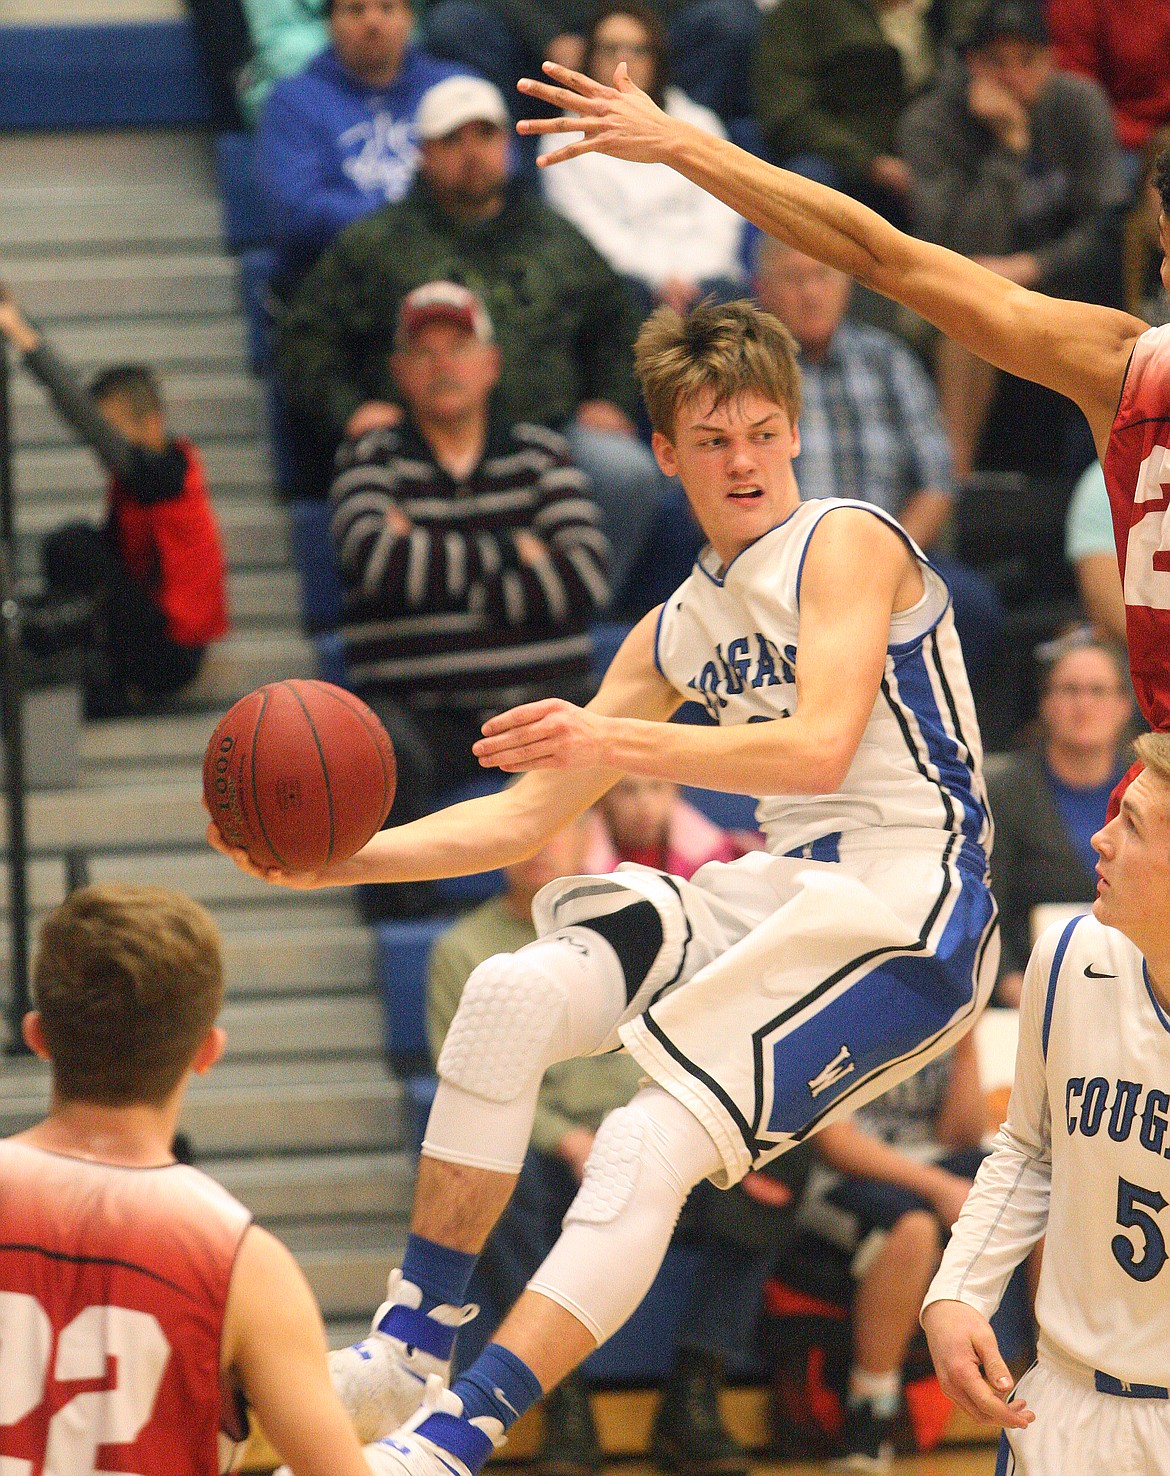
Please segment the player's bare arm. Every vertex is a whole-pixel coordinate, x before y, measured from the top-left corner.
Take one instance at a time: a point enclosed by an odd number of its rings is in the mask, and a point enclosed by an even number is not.
[[[523,770],[571,772],[579,768],[643,774],[696,786],[751,795],[822,793],[837,790],[848,771],[877,698],[894,609],[909,606],[922,592],[921,578],[902,539],[870,513],[843,508],[824,518],[811,539],[802,582],[800,635],[796,664],[797,710],[785,720],[719,728],[651,722],[551,699],[510,710],[484,725],[485,738],[474,746],[481,762],[511,772]]]
[[[225,1320],[222,1358],[224,1370],[240,1385],[269,1439],[296,1476],[371,1476],[351,1422],[330,1384],[324,1330],[313,1296],[296,1262],[283,1244],[255,1225],[245,1235],[234,1267]]]
[[[571,774],[532,774],[500,793],[472,799],[379,833],[350,859],[313,873],[289,873],[257,867],[243,851],[228,845],[212,822],[207,831],[208,842],[252,876],[301,889],[379,882],[423,881],[468,874],[514,864],[534,854],[556,832],[586,810],[622,776],[618,769],[581,763]],[[658,672],[653,657],[658,610],[653,610],[634,627],[615,656],[597,693],[585,711],[602,717],[627,713],[659,725],[672,715],[682,700]]]
[[[1036,1418],[1023,1400],[1008,1402],[1013,1381],[1001,1354],[992,1327],[981,1314],[963,1302],[946,1300],[932,1303],[924,1310],[922,1321],[942,1390],[969,1415],[1002,1428],[1023,1429]]]
[[[546,63],[547,82],[523,78],[521,91],[574,114],[573,127],[585,137],[541,158],[542,168],[587,152],[670,165],[768,232],[914,310],[960,344],[1007,372],[1039,382],[1075,400],[1088,419],[1102,453],[1116,410],[1133,341],[1147,326],[1128,314],[1100,306],[1059,300],[1021,288],[958,254],[899,232],[873,211],[837,191],[768,164],[731,144],[667,115],[630,82],[623,63],[609,88],[581,74]],[[517,129],[528,134],[565,132],[564,119],[521,120]]]

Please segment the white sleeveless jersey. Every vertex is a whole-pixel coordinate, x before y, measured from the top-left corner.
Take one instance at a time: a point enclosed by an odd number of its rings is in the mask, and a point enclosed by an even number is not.
[[[1052,1181],[1048,1234],[1054,1254],[1046,1255],[1036,1309],[1042,1331],[1062,1352],[1118,1378],[1160,1385],[1170,1384],[1170,1269],[1166,1269],[1170,1195],[1170,1022],[1149,989],[1143,957],[1129,939],[1089,917],[1047,938],[1044,953],[1050,958],[1042,1041],[1050,1118]]]
[[[881,691],[841,790],[827,794],[761,797],[756,813],[770,853],[830,861],[878,846],[913,844],[916,830],[931,845],[942,834],[957,834],[972,864],[982,867],[991,844],[991,824],[982,774],[982,749],[976,716],[945,583],[895,521],[869,504],[839,498],[804,501],[789,517],[739,554],[724,572],[710,547],[703,550],[691,575],[662,607],[656,642],[656,661],[663,675],[684,697],[701,702],[719,725],[785,719],[797,708],[795,669],[800,630],[800,582],[809,542],[821,518],[842,507],[857,508],[883,520],[903,536],[921,563],[926,592],[916,605],[893,616]]]
[[[1170,1385],[1170,1072],[1170,1020],[1151,992],[1142,955],[1126,937],[1089,916],[1049,929],[1037,943],[1026,973],[1015,1081],[1007,1120],[979,1176],[927,1298],[956,1297],[990,1314],[1012,1268],[1046,1229],[1047,1237],[1036,1305],[1041,1351],[1090,1369],[1103,1392],[1131,1392],[1116,1386]]]

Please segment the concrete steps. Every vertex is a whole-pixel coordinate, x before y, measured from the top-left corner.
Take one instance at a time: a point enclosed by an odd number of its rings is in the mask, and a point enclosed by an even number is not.
[[[96,320],[162,315],[200,317],[234,315],[240,311],[237,263],[226,254],[194,250],[178,250],[157,254],[143,253],[84,256],[39,256],[13,260],[5,266],[8,280],[25,311],[51,329],[54,318],[83,316]]]
[[[60,352],[81,371],[87,374],[112,363],[133,361],[151,364],[167,379],[173,371],[189,368],[202,371],[213,369],[244,371],[247,366],[247,341],[243,323],[234,317],[188,320],[165,316],[96,325],[87,319],[57,321],[52,326],[53,342]]]
[[[263,397],[249,370],[236,262],[222,250],[210,147],[203,136],[154,131],[122,135],[0,138],[0,259],[20,301],[84,375],[111,361],[145,361],[159,372],[174,428],[193,436],[204,457],[229,561],[233,634],[212,650],[198,684],[170,716],[88,725],[81,732],[81,785],[69,792],[35,791],[27,799],[33,923],[66,892],[70,852],[92,880],[122,879],[173,885],[209,905],[222,933],[227,988],[225,1061],[191,1085],[182,1120],[200,1162],[291,1244],[323,1306],[335,1346],[363,1334],[403,1240],[415,1166],[401,1086],[386,1069],[374,939],[345,889],[307,893],[257,884],[206,848],[200,792],[201,755],[217,719],[239,697],[267,680],[318,674],[316,648],[299,632],[300,604],[286,513],[277,503],[266,444]],[[102,519],[105,475],[88,449],[75,445],[35,384],[17,370],[12,382],[19,572],[34,578],[38,539],[70,518]],[[46,1109],[48,1080],[40,1063],[13,1056],[0,1065],[0,1135],[25,1127]],[[7,983],[6,875],[0,869],[0,1002]],[[0,805],[0,851],[6,844],[6,815]]]
[[[199,446],[210,440],[257,440],[266,434],[261,384],[248,371],[224,372],[183,370],[165,377],[162,384],[171,427],[175,433],[188,436]],[[76,446],[76,434],[57,412],[39,385],[28,375],[21,375],[13,383],[11,397],[16,447],[23,449],[64,445]],[[230,467],[229,475],[239,476],[235,466]]]
[[[14,454],[13,478],[17,496],[17,525],[23,527],[27,513],[30,526],[45,509],[53,516],[39,518],[38,533],[57,524],[76,510],[62,502],[80,501],[83,514],[100,516],[106,476],[94,454],[76,443],[57,446],[27,446]],[[209,484],[222,520],[230,514],[232,500],[247,499],[254,513],[272,512],[284,526],[288,517],[272,502],[273,474],[266,447],[254,427],[246,439],[202,440],[199,445]]]

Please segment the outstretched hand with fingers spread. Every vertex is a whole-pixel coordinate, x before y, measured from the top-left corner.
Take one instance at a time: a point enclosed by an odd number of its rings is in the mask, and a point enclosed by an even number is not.
[[[970,1415],[1000,1427],[1021,1429],[1032,1423],[1036,1415],[1021,1401],[1008,1402],[1013,1380],[1001,1355],[992,1327],[974,1308],[953,1299],[933,1302],[925,1309],[922,1321],[939,1381],[944,1393]]]
[[[585,137],[542,156],[538,162],[543,167],[596,151],[636,162],[658,162],[665,158],[666,143],[683,125],[671,119],[630,79],[624,61],[617,66],[612,86],[606,86],[581,73],[546,61],[542,70],[553,82],[524,78],[517,83],[520,91],[552,106],[566,110],[572,129]],[[566,132],[566,119],[521,119],[516,126],[519,133],[533,135]]]

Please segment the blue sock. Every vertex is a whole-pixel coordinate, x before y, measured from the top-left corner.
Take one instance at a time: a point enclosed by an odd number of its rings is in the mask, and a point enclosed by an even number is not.
[[[519,1416],[542,1398],[543,1390],[533,1371],[513,1353],[496,1343],[489,1343],[472,1366],[461,1375],[453,1386],[453,1391],[462,1401],[465,1419],[487,1416],[500,1420],[506,1432]]]
[[[412,1233],[408,1237],[402,1268],[403,1278],[419,1287],[423,1301],[418,1309],[397,1305],[390,1308],[378,1324],[379,1330],[444,1360],[451,1358],[458,1328],[447,1326],[426,1315],[436,1307],[444,1304],[459,1306],[463,1302],[477,1258],[474,1254],[459,1252]]]

